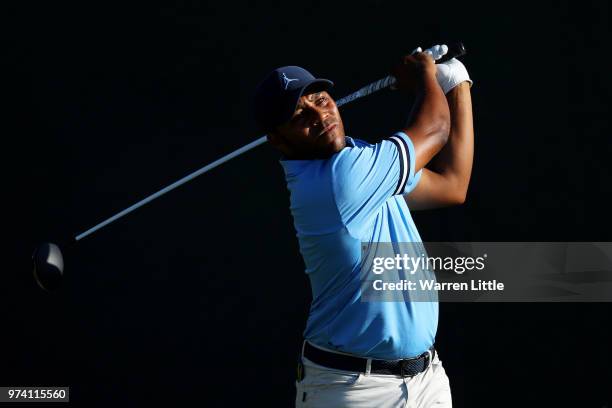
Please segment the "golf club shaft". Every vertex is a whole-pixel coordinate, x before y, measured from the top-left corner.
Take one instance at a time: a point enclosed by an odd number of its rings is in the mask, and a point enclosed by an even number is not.
[[[184,184],[233,158],[238,156],[252,149],[257,146],[266,142],[266,136],[262,136],[254,141],[222,157],[194,172],[186,176],[138,202],[116,214],[75,237],[75,241],[78,241],[133,211],[142,206],[150,202],[172,190]]]
[[[78,241],[97,231],[107,225],[117,220],[152,201],[199,176],[232,159],[266,142],[268,138],[264,135],[250,143],[222,157],[160,190],[125,209],[98,224],[83,232],[75,236],[74,240]],[[340,107],[362,97],[366,96],[386,88],[395,83],[395,78],[390,75],[377,81],[373,82],[346,96],[336,101],[336,105]],[[452,58],[461,56],[465,54],[465,49],[461,43],[457,43],[450,46],[447,54],[436,62],[440,63]]]

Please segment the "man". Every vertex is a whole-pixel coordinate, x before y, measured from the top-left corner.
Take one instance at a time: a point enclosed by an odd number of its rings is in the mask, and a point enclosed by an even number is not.
[[[367,302],[362,299],[360,276],[363,244],[386,242],[421,242],[409,211],[463,203],[471,172],[473,149],[473,135],[469,77],[463,65],[455,59],[437,66],[430,54],[419,52],[404,57],[393,71],[399,90],[415,96],[415,102],[406,126],[388,139],[372,144],[345,136],[342,120],[334,101],[327,91],[334,83],[324,79],[317,79],[304,69],[292,66],[275,69],[258,85],[255,97],[255,116],[270,143],[283,154],[282,163],[291,197],[290,206],[313,296],[297,380],[296,406],[327,407],[407,407],[452,406],[449,382],[433,344],[437,328],[438,302]]]

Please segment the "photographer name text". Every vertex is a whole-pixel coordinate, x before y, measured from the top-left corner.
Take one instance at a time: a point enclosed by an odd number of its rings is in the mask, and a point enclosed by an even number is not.
[[[468,282],[438,282],[434,280],[420,280],[416,281],[404,280],[397,282],[386,282],[382,280],[376,280],[372,282],[374,290],[379,291],[414,291],[418,290],[427,291],[504,291],[504,283],[496,280],[475,280],[473,279]]]

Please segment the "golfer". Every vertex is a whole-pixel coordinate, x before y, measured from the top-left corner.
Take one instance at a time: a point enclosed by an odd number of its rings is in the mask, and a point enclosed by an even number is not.
[[[415,101],[405,127],[374,145],[345,135],[342,118],[333,99],[327,91],[334,85],[330,80],[316,78],[303,68],[291,66],[274,69],[256,88],[254,109],[257,121],[273,146],[283,154],[281,160],[290,194],[290,206],[313,297],[306,328],[296,384],[296,407],[448,407],[452,405],[449,381],[434,345],[438,319],[438,302],[397,301],[393,302],[363,302],[359,275],[363,245],[390,242],[420,242],[421,238],[411,216],[411,211],[464,203],[470,178],[473,153],[473,131],[469,75],[462,63],[455,59],[436,66],[433,54],[418,52],[405,56],[393,70],[398,90],[412,96]]]

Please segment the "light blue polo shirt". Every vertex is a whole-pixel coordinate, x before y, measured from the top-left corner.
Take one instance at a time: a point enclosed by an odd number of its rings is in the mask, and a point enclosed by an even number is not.
[[[422,242],[403,196],[415,188],[422,173],[415,174],[415,156],[413,144],[405,133],[399,132],[375,145],[347,136],[345,148],[327,160],[281,160],[290,194],[290,209],[293,216],[300,248],[311,284],[313,297],[304,337],[315,345],[360,356],[381,359],[396,359],[417,356],[433,345],[438,323],[438,302],[366,302],[361,299],[360,267],[362,242]]]

